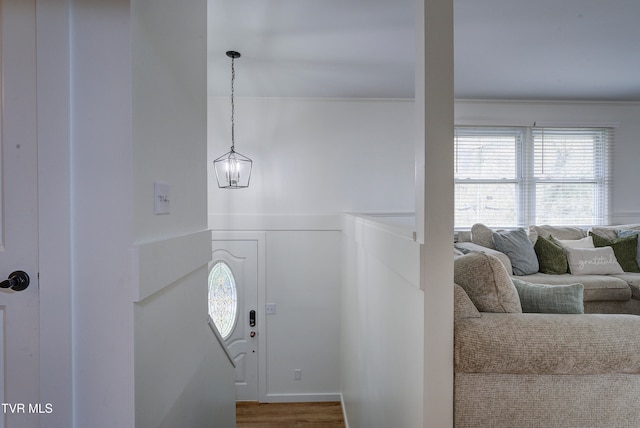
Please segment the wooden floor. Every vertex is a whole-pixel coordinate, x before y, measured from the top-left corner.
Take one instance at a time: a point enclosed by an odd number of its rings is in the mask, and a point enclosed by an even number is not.
[[[299,428],[308,427],[321,428],[344,428],[345,426],[340,402],[289,403],[272,403],[238,402],[236,406],[236,428]]]

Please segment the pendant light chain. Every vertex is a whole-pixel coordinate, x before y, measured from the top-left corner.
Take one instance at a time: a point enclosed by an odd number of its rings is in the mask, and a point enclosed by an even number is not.
[[[231,77],[231,139],[232,141],[231,150],[233,153],[235,145],[234,132],[234,117],[235,113],[234,94],[235,69],[234,63],[236,58],[232,57],[231,62],[231,72],[232,70]]]

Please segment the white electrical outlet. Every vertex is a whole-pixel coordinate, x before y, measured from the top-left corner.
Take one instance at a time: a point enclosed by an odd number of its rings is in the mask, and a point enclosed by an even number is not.
[[[276,313],[276,304],[274,303],[267,303],[265,306],[265,314],[268,315],[275,315]]]
[[[294,380],[301,380],[302,372],[302,370],[300,369],[294,369]]]

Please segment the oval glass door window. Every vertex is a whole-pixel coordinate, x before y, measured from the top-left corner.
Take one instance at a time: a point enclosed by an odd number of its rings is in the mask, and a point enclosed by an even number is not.
[[[222,337],[226,340],[232,333],[236,323],[238,306],[236,282],[233,273],[225,262],[219,261],[214,264],[209,274],[208,290],[209,313]]]

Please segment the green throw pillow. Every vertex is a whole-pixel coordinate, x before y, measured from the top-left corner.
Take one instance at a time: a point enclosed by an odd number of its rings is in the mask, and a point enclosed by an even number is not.
[[[523,313],[545,313],[568,314],[580,314],[584,313],[584,307],[583,298],[584,288],[583,284],[578,283],[569,285],[546,285],[529,283],[516,278],[512,278],[520,299]]]
[[[640,272],[640,268],[637,261],[638,249],[638,235],[630,237],[610,240],[593,233],[589,231],[589,235],[593,237],[593,242],[595,247],[603,247],[608,246],[612,247],[616,258],[622,268],[626,272]]]
[[[568,270],[568,264],[566,255],[563,248],[562,248],[551,235],[547,238],[540,236],[535,243],[534,248],[539,264],[539,271],[546,274],[565,274]]]
[[[617,237],[618,238],[625,238],[634,236],[638,236],[640,234],[640,230],[628,229],[619,229],[616,231]],[[638,255],[636,259],[638,263],[638,264],[640,268],[640,237],[639,240]]]

